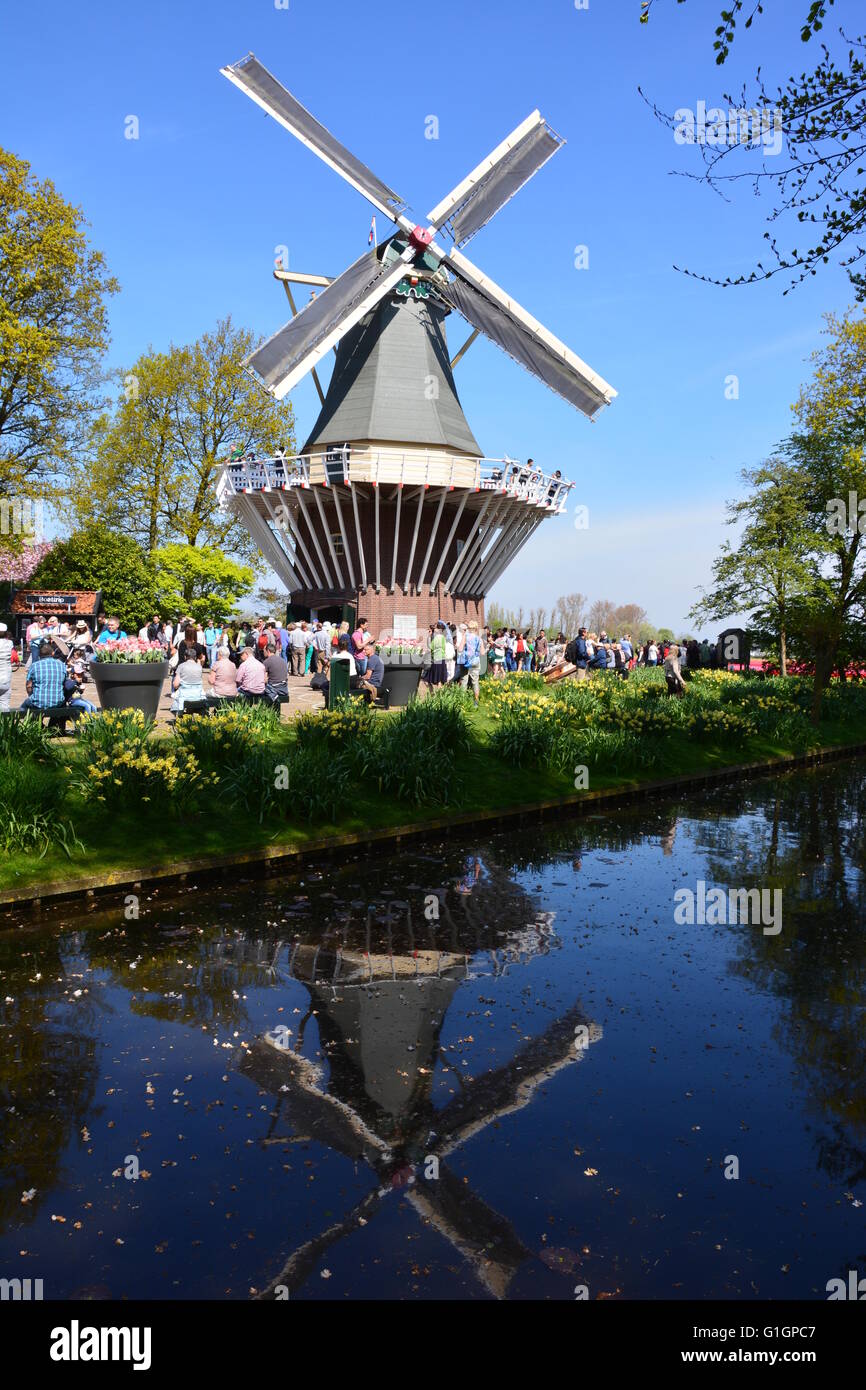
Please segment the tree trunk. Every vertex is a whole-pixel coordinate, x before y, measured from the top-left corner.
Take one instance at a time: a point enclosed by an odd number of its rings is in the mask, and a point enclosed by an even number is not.
[[[783,626],[780,632],[780,640],[781,676],[787,677],[787,654],[786,633]]]
[[[811,721],[816,727],[820,721],[820,712],[823,694],[829,682],[835,661],[835,651],[824,650],[820,653],[816,653],[811,716]]]

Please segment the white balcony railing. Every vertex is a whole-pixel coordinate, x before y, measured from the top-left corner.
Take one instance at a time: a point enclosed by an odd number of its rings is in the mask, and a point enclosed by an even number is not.
[[[216,486],[219,505],[236,495],[363,482],[374,484],[395,483],[402,486],[418,485],[500,493],[553,514],[564,512],[572,484],[557,471],[551,474],[509,458],[492,459],[434,453],[421,449],[409,451],[361,449],[346,447],[322,453],[299,456],[250,457],[225,462]]]

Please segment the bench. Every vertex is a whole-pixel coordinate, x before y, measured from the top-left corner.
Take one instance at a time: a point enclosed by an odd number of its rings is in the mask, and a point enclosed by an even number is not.
[[[81,708],[75,708],[62,704],[31,711],[39,714],[42,727],[53,728],[59,727],[62,735],[66,734],[66,723],[71,719],[75,724],[84,712]]]

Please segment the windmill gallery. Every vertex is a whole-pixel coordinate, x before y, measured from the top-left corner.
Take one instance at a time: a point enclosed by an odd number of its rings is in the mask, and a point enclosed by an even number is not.
[[[536,109],[417,225],[406,213],[407,204],[323,127],[252,54],[221,72],[335,171],[395,225],[392,232],[335,278],[276,269],[294,317],[249,357],[246,366],[266,390],[280,400],[310,373],[318,393],[321,409],[299,456],[233,460],[222,469],[217,488],[220,505],[238,516],[290,594],[293,617],[341,620],[364,610],[373,629],[408,637],[435,620],[483,622],[484,596],[544,520],[565,511],[571,485],[558,469],[548,474],[514,460],[485,458],[460,405],[452,371],[478,333],[484,335],[590,420],[617,394],[608,384],[467,258],[460,249],[564,144]],[[444,322],[454,310],[470,324],[470,337],[451,358]],[[296,314],[291,283],[313,286],[314,298]],[[332,350],[336,353],[330,384],[323,390],[317,369]]]

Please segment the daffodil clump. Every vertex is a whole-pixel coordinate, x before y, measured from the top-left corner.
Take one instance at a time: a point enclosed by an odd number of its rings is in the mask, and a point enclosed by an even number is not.
[[[299,716],[294,724],[299,746],[330,744],[334,745],[367,738],[373,726],[374,712],[362,699],[340,700],[335,708],[308,712]]]
[[[209,769],[235,762],[251,749],[269,744],[273,738],[277,723],[276,717],[271,710],[260,705],[216,707],[208,718],[180,718],[175,725],[173,735],[176,745],[194,756],[201,765]]]
[[[127,748],[111,753],[99,751],[81,769],[78,782],[78,790],[85,801],[103,806],[107,810],[169,810],[178,814],[195,809],[205,792],[217,782],[217,774],[203,771],[193,754],[182,748],[164,752],[144,748],[137,750]]]
[[[144,748],[154,727],[154,720],[145,715],[140,709],[128,708],[124,709],[109,709],[93,714],[85,714],[79,719],[76,729],[78,746],[86,756],[94,756],[99,753],[113,754],[120,751],[131,750],[139,751]]]

